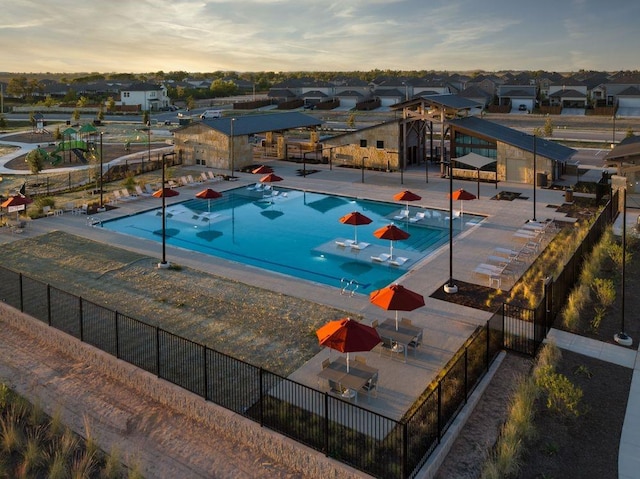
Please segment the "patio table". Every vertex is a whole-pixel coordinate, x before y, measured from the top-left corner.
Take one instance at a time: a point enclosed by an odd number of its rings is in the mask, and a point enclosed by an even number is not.
[[[405,361],[406,363],[408,346],[413,340],[418,338],[422,333],[422,329],[412,325],[404,324],[401,322],[398,323],[398,327],[396,330],[396,319],[388,318],[376,328],[381,338],[388,338],[404,347],[404,353]]]
[[[355,399],[357,403],[358,393],[373,376],[378,373],[378,369],[372,367],[357,361],[349,361],[349,371],[347,374],[347,366],[346,359],[341,357],[331,363],[318,374],[318,378],[335,381],[342,387],[353,390],[356,394]]]

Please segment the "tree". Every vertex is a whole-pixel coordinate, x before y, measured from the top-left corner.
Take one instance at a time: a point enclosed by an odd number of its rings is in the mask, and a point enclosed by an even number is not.
[[[81,115],[79,110],[78,109],[74,109],[72,116],[72,117],[74,121],[78,121],[80,119]]]
[[[104,111],[102,105],[101,105],[97,114],[97,119],[101,121],[104,120],[104,115],[105,117]]]
[[[348,118],[347,121],[347,126],[350,128],[354,128],[355,126],[355,114],[353,113],[351,113]]]
[[[547,118],[544,125],[543,131],[545,136],[547,137],[551,137],[553,136],[554,126],[552,121],[551,118]]]
[[[4,114],[0,112],[0,128],[4,128],[8,125],[7,124]]]
[[[38,148],[28,153],[26,157],[26,161],[32,174],[37,175],[44,167],[45,157],[41,149]]]
[[[110,96],[107,101],[107,110],[109,111],[113,111],[115,107],[115,102],[114,98]]]
[[[143,122],[145,125],[149,124],[150,119],[150,115],[148,110],[145,110],[143,114]]]
[[[26,96],[27,80],[25,76],[11,78],[8,82],[6,91],[8,95],[18,98],[22,98]]]
[[[89,98],[86,97],[86,96],[82,96],[77,100],[76,105],[78,107],[86,107],[89,103]]]
[[[634,133],[632,128],[630,127],[626,130],[625,139],[630,138],[634,136]]]
[[[196,105],[195,98],[194,100],[193,96],[189,96],[187,99],[187,108],[190,110],[194,109]]]

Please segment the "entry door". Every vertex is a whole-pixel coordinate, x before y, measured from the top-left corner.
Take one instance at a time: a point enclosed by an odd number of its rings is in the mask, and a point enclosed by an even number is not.
[[[526,177],[526,169],[523,164],[522,160],[510,159],[506,159],[506,181],[509,182],[521,183],[525,183]]]

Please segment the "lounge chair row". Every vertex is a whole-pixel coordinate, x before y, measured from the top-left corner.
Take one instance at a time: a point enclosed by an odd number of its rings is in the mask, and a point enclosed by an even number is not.
[[[409,210],[405,210],[401,210],[399,214],[394,216],[394,220],[407,220],[412,223],[416,223],[423,220],[432,219],[438,221],[440,221],[444,218],[441,212],[429,210],[420,211],[416,212],[413,216],[410,216]],[[460,213],[454,211],[454,219],[459,217]]]
[[[376,256],[371,256],[371,260],[380,263],[388,263],[396,266],[400,266],[406,263],[410,259],[405,257],[399,256],[392,256],[389,254],[383,253]]]
[[[335,242],[337,246],[342,247],[344,248],[349,247],[353,249],[360,250],[364,249],[370,245],[370,243],[364,242],[357,242],[357,244],[354,240],[346,239],[344,240],[336,240]]]

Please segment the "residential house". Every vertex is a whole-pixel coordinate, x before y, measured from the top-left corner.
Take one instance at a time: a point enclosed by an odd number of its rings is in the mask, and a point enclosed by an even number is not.
[[[146,111],[156,111],[161,108],[169,106],[170,100],[168,96],[166,87],[163,85],[147,83],[135,83],[120,89],[120,105],[139,105],[141,110]]]

